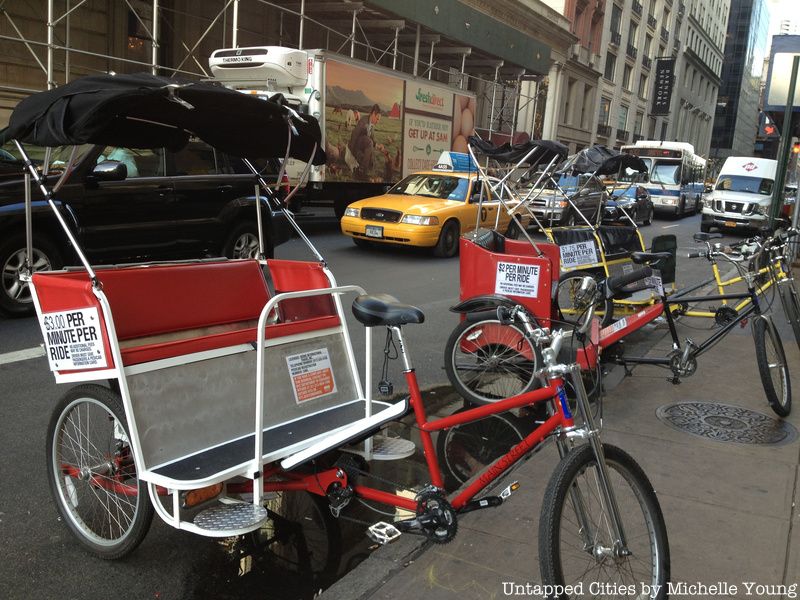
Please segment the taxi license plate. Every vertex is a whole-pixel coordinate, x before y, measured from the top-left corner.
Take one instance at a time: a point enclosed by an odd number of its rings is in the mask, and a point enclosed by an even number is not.
[[[734,228],[738,225],[737,222],[733,221],[726,221],[724,224],[725,227]]]
[[[377,238],[383,238],[383,227],[379,226],[366,226],[365,233],[366,237]]]

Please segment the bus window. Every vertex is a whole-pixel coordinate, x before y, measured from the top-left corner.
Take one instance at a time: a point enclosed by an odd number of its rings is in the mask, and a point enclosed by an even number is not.
[[[673,162],[662,162],[656,162],[652,170],[651,177],[651,182],[671,185],[677,185],[680,180],[680,164]]]

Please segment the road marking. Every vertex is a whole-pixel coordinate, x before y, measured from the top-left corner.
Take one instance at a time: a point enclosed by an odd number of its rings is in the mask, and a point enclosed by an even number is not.
[[[662,226],[662,229],[666,229],[671,228],[678,227],[681,225],[679,224],[671,224],[673,225]]]
[[[42,345],[38,347],[35,347],[12,352],[0,354],[0,365],[22,361],[45,356],[45,351]]]

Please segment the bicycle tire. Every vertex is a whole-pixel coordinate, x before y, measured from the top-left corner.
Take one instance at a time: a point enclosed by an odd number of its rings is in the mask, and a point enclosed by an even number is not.
[[[571,324],[578,324],[580,315],[574,305],[575,290],[580,287],[580,280],[587,276],[594,277],[590,272],[579,270],[561,274],[554,297],[556,305],[562,320]],[[595,315],[599,317],[601,328],[609,325],[613,319],[613,299],[604,297],[597,304]]]
[[[524,439],[531,430],[526,432],[522,425],[506,414],[493,414],[486,418],[449,428],[440,432],[437,439],[437,455],[446,490],[452,492],[484,468],[506,453],[515,445]],[[474,407],[465,405],[453,414],[461,413]]]
[[[54,410],[49,424],[47,437],[48,477],[51,491],[59,512],[68,528],[85,548],[99,558],[110,560],[122,558],[135,550],[148,532],[154,512],[147,490],[147,484],[138,478],[130,445],[130,437],[121,398],[110,389],[94,384],[73,387],[61,399]]]
[[[791,386],[787,363],[781,339],[775,327],[768,319],[762,317],[756,319],[753,324],[753,332],[758,368],[768,403],[774,412],[783,418],[791,413]]]
[[[800,350],[800,300],[792,278],[787,278],[778,281],[777,283],[779,294],[785,315],[793,331],[796,342]]]
[[[583,593],[595,598],[618,597],[620,592],[593,593],[603,590],[591,590],[590,585],[605,582],[637,586],[633,596],[640,592],[644,582],[659,593],[649,596],[654,600],[665,600],[670,573],[669,545],[663,515],[654,490],[645,473],[632,457],[617,447],[603,443],[605,458],[623,526],[631,555],[623,558],[607,556],[611,544],[608,519],[599,496],[597,459],[590,445],[585,444],[569,452],[556,467],[545,492],[539,527],[539,552],[542,583],[550,586],[583,585]],[[589,532],[591,544],[587,543],[579,528],[574,510],[575,493],[580,495],[589,518],[597,516],[595,532]],[[585,474],[593,480],[584,488],[579,481]],[[563,591],[551,598],[568,599],[570,595]],[[644,527],[640,530],[634,527],[640,517]],[[575,544],[570,553],[568,544],[574,539]],[[612,577],[615,568],[618,580]]]
[[[472,404],[486,404],[514,396],[539,387],[535,373],[540,362],[539,350],[525,335],[524,330],[513,324],[504,324],[494,317],[471,322],[463,321],[450,334],[445,349],[445,371],[456,392]]]

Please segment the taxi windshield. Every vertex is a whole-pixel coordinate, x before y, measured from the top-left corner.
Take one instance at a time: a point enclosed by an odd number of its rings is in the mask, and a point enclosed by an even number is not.
[[[414,174],[402,180],[389,190],[389,194],[422,196],[427,197],[459,201],[465,201],[469,185],[468,179],[461,177],[446,175]]]

